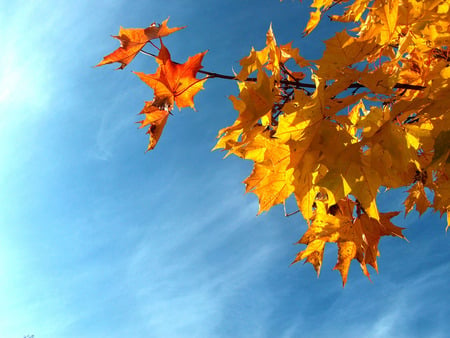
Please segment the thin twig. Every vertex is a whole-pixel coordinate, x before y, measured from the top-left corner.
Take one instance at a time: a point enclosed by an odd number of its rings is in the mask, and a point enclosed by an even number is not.
[[[297,81],[291,81],[282,79],[279,84],[287,85],[293,88],[301,89],[306,88],[310,88],[315,89],[317,85],[313,84],[305,83]],[[209,76],[209,78],[218,78],[231,80],[235,80],[239,81],[239,79],[235,76],[228,75],[212,72],[202,70],[198,70],[198,73],[204,74]],[[414,85],[398,83],[392,88],[400,89],[421,90],[427,88],[419,85]],[[368,88],[361,84],[357,83],[353,83],[347,88]],[[157,55],[143,50],[139,51],[146,55],[151,56],[157,58]],[[252,82],[256,82],[258,78],[252,77],[248,77],[243,81]],[[176,62],[172,61],[174,64],[180,64]]]
[[[286,206],[285,202],[283,202],[284,211],[284,215],[285,217],[289,217],[300,212],[300,211],[298,208],[296,211],[289,213],[287,213]]]

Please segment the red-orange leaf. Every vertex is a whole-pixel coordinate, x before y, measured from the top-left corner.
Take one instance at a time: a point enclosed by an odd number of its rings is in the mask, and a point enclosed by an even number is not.
[[[154,101],[154,105],[170,110],[175,102],[179,108],[188,107],[194,108],[193,98],[203,87],[203,82],[207,79],[196,79],[196,74],[202,67],[201,62],[207,51],[188,58],[187,62],[183,64],[179,64],[172,61],[169,52],[165,46],[161,42],[161,48],[156,60],[160,65],[155,74],[147,74],[140,72],[134,72],[143,81],[153,89],[155,97]]]
[[[134,58],[150,40],[166,36],[185,27],[177,27],[171,28],[167,27],[168,18],[162,22],[162,25],[153,24],[146,28],[125,28],[121,27],[118,36],[112,36],[121,41],[121,46],[113,52],[103,58],[103,60],[95,67],[117,62],[122,63],[118,69],[122,69],[130,63]]]
[[[157,107],[153,105],[153,102],[146,102],[144,107],[140,114],[145,114],[145,119],[138,122],[141,123],[140,128],[144,127],[149,126],[147,133],[150,135],[150,139],[147,151],[154,149],[161,135],[168,118],[169,114],[168,110],[162,110]]]

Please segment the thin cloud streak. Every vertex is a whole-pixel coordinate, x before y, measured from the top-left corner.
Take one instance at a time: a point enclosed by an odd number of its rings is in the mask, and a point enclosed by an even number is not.
[[[143,239],[130,261],[127,276],[137,299],[140,316],[148,320],[147,328],[153,336],[190,337],[210,336],[215,333],[222,319],[222,313],[227,302],[232,298],[236,291],[253,284],[261,272],[265,270],[273,257],[276,247],[268,244],[262,246],[251,243],[247,248],[241,248],[238,254],[230,252],[226,254],[228,257],[218,254],[223,247],[233,247],[237,229],[249,226],[254,220],[254,205],[236,212],[234,216],[233,224],[225,224],[221,220],[231,210],[238,210],[239,200],[227,200],[220,209],[215,209],[200,219],[192,219],[188,216],[183,222],[179,231],[173,232],[170,238],[163,239],[153,232]]]
[[[448,307],[446,303],[442,309],[436,308],[437,305],[434,298],[430,298],[429,294],[436,290],[444,290],[447,281],[441,277],[448,276],[450,270],[450,263],[444,263],[433,269],[426,271],[410,281],[403,282],[409,287],[402,287],[394,285],[392,291],[393,299],[385,300],[388,306],[384,312],[384,314],[367,332],[374,332],[369,335],[373,338],[390,337],[411,337],[422,335],[413,329],[417,326],[419,318],[431,311],[428,309],[435,309],[431,312],[437,317],[431,319],[435,322],[440,311],[447,311],[447,316],[441,313],[443,320],[447,320],[448,316]],[[426,337],[445,337],[448,332],[444,331],[438,326],[434,326],[426,332]],[[434,297],[440,297],[434,294]]]

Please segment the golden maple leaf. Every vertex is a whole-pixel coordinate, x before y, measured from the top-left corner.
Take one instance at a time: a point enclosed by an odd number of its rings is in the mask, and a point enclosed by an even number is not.
[[[334,268],[340,272],[344,286],[345,285],[351,261],[355,258],[360,264],[361,268],[366,276],[370,277],[366,264],[370,265],[376,270],[378,269],[376,259],[379,254],[378,249],[378,245],[379,241],[382,236],[393,236],[405,238],[402,233],[402,228],[396,226],[391,222],[391,218],[396,216],[399,212],[380,213],[380,219],[378,220],[371,218],[365,213],[360,211],[358,217],[354,217],[354,209],[358,207],[356,203],[348,198],[343,198],[336,204],[329,208],[324,207],[322,202],[316,201],[317,207],[316,212],[312,219],[312,224],[301,238],[298,243],[307,245],[306,249],[298,253],[293,263],[303,260],[312,264],[319,275],[322,263],[323,253],[326,243],[336,242],[338,246],[338,261]]]

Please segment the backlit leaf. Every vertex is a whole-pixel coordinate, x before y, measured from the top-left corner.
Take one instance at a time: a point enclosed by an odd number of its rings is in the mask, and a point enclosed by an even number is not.
[[[162,25],[153,24],[144,29],[140,28],[120,28],[119,35],[113,37],[119,40],[121,44],[121,46],[109,55],[105,56],[101,62],[96,67],[104,65],[117,62],[121,64],[118,69],[122,69],[126,67],[142,49],[149,41],[166,36],[186,27],[178,27],[170,28],[167,26],[168,18],[162,22]]]

